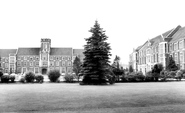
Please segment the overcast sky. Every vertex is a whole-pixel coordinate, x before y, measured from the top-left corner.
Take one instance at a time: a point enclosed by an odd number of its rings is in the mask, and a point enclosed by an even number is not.
[[[109,37],[108,41],[111,45],[112,61],[116,55],[121,56],[121,62],[128,64],[129,59],[129,55],[133,49],[141,45],[147,40],[163,33],[179,25],[184,26],[185,24],[185,3],[181,0],[114,0],[0,0],[0,37],[1,41],[0,46],[1,49],[9,48],[28,47],[40,47],[40,38],[51,38],[51,47],[65,47],[82,48],[86,43],[84,39],[90,37],[91,35],[88,31],[94,24],[97,19],[101,27],[106,31],[106,35]]]

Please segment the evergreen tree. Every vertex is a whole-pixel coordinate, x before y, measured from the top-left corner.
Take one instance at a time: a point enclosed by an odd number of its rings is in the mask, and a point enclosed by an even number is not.
[[[79,58],[77,57],[76,57],[73,63],[73,70],[78,78],[78,82],[79,80],[79,74],[81,70],[81,64],[82,64]]]
[[[109,56],[111,55],[110,52],[111,49],[109,45],[106,41],[108,37],[105,35],[105,31],[101,28],[97,21],[96,21],[94,26],[88,31],[92,33],[92,36],[88,38],[85,39],[87,43],[84,47],[84,54],[85,58],[83,60],[82,71],[84,78],[83,76],[83,80],[82,84],[102,84],[106,82],[106,79],[109,74]]]
[[[130,73],[134,71],[132,65],[129,66],[129,71]]]
[[[166,65],[166,70],[170,71],[174,71],[178,70],[178,67],[175,62],[173,58],[171,57],[173,56],[170,56],[168,62],[167,67]]]
[[[120,61],[120,57],[116,55],[116,56],[112,65],[113,69],[112,69],[114,74],[116,75],[116,81],[120,82],[119,81],[120,77],[120,74],[121,76],[124,72],[123,68],[120,68],[120,62],[119,64]]]
[[[159,81],[158,80],[160,73],[163,69],[163,65],[161,64],[155,64],[152,70],[153,77],[155,78],[155,81]]]

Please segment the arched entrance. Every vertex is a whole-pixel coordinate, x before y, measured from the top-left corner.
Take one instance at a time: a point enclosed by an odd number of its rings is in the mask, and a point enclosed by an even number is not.
[[[45,68],[42,69],[42,74],[45,75],[43,74],[47,74],[47,69]]]

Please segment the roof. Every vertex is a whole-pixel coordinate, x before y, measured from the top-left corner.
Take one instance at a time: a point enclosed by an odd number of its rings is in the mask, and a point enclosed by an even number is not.
[[[11,54],[16,54],[17,49],[0,49],[0,57],[8,57],[10,53]]]
[[[185,27],[183,27],[179,29],[173,36],[171,41],[169,42],[176,42],[178,40],[185,38]]]
[[[50,55],[72,55],[72,48],[51,48],[50,53]]]
[[[17,56],[18,55],[39,55],[40,48],[18,48]]]

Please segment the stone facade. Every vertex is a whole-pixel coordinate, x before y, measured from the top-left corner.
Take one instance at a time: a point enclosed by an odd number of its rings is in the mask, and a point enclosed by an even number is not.
[[[9,49],[11,50],[5,49],[0,49],[1,62],[0,64],[1,68],[4,73],[11,73],[9,72],[18,73],[24,73],[28,71],[31,71],[35,73],[40,73],[45,74],[50,70],[56,69],[60,71],[63,74],[67,73],[71,73],[72,71],[73,62],[76,56],[78,56],[81,60],[82,61],[84,57],[83,53],[83,49],[62,48],[52,48],[51,45],[51,39],[41,39],[41,47],[39,48],[27,48]]]
[[[134,71],[142,71],[144,74],[152,69],[155,64],[160,63],[164,66],[164,69],[168,63],[168,59],[170,55],[174,58],[175,61],[178,65],[180,70],[181,69],[185,69],[185,27],[178,26],[175,28],[170,30],[151,39],[147,40],[144,44],[140,46],[130,54],[130,57],[132,57],[129,64],[136,65],[138,66],[132,66],[138,68]],[[136,55],[136,53],[138,57],[133,57],[133,55]]]

